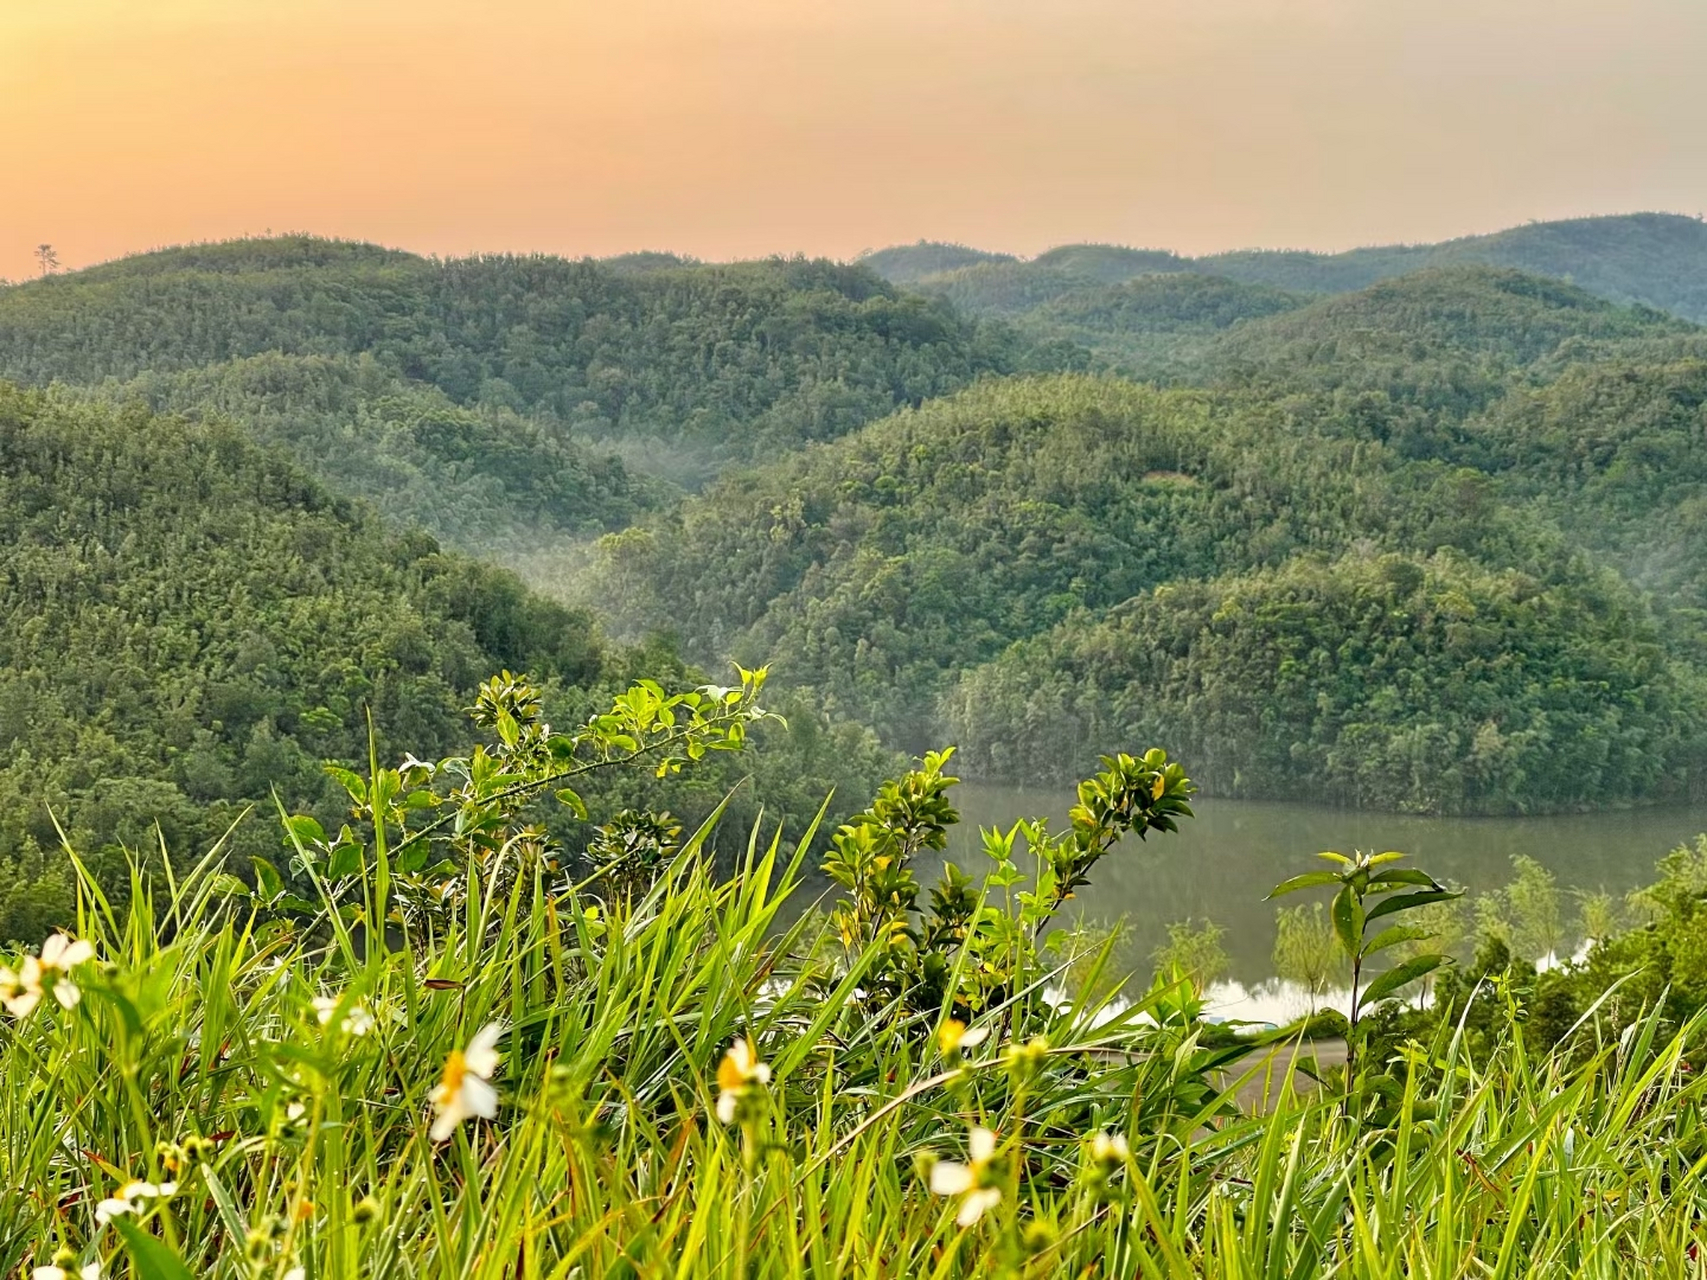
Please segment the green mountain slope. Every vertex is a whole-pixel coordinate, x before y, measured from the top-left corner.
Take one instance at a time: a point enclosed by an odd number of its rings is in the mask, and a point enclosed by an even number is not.
[[[1592,808],[1683,796],[1702,763],[1704,712],[1700,676],[1675,668],[1636,593],[1614,576],[1579,562],[1563,566],[1547,581],[1515,571],[1493,572],[1444,552],[1426,561],[1396,555],[1329,562],[1304,557],[1273,571],[1163,587],[1096,619],[1081,615],[964,676],[946,701],[949,724],[970,768],[995,777],[1066,782],[1116,743],[1154,740],[1194,761],[1201,784],[1217,794],[1454,813]]]
[[[464,550],[501,551],[621,528],[665,500],[665,489],[608,454],[576,444],[546,422],[497,405],[458,405],[439,388],[400,378],[371,356],[292,356],[269,353],[172,373],[145,373],[122,385],[99,388],[99,397],[208,420],[223,418],[243,425],[258,442],[278,448],[346,495],[364,499],[398,528],[414,525]]]
[[[126,383],[195,372],[265,356],[323,360],[367,358],[383,373],[465,409],[537,418],[544,447],[566,457],[572,443],[650,441],[663,449],[721,460],[836,436],[903,406],[949,391],[983,374],[1014,368],[1020,356],[1012,336],[962,319],[938,303],[900,292],[865,269],[797,259],[702,267],[656,254],[608,264],[541,257],[435,261],[370,246],[295,237],[173,249],[0,290],[0,376],[37,385],[57,381],[122,393]],[[348,431],[354,414],[345,404],[309,434]],[[252,369],[230,373],[245,406],[256,398]],[[351,458],[318,469],[331,484],[342,486]],[[491,482],[505,490],[506,457],[490,458]],[[301,418],[301,403],[268,406],[269,416]],[[608,465],[584,454],[568,465],[608,474]],[[431,472],[431,448],[410,464]],[[593,522],[614,523],[622,513],[593,513]],[[490,461],[477,449],[471,461],[479,473]],[[313,466],[317,442],[297,451]],[[513,449],[535,448],[523,430]]]
[[[1151,389],[1114,379],[1060,377],[986,384],[872,426],[851,437],[722,481],[652,529],[607,539],[595,597],[623,603],[628,626],[676,625],[699,657],[771,655],[786,676],[815,686],[837,708],[865,719],[913,750],[940,732],[933,699],[956,669],[992,658],[1007,644],[1049,627],[1079,608],[1104,609],[1162,583],[1278,563],[1301,550],[1344,548],[1357,539],[1461,547],[1494,556],[1534,554],[1534,538],[1505,524],[1501,511],[1437,464],[1413,464],[1401,485],[1391,479],[1398,460],[1380,443],[1291,429],[1269,402],[1243,395]]]
[[[1140,249],[1108,244],[1072,244],[1055,247],[1037,256],[1031,263],[1042,270],[1056,271],[1085,280],[1103,284],[1118,284],[1146,275],[1191,270],[1190,262],[1169,251]]]
[[[1235,327],[1200,352],[1191,376],[1201,380],[1259,383],[1270,388],[1370,389],[1417,401],[1447,413],[1461,413],[1502,394],[1513,374],[1547,360],[1590,360],[1621,343],[1699,339],[1696,327],[1648,308],[1622,308],[1565,283],[1496,268],[1460,267],[1426,270]]]
[[[962,245],[922,241],[912,245],[895,246],[860,255],[858,263],[890,282],[898,284],[911,284],[925,277],[982,263],[1013,261],[1012,255],[982,251]]]
[[[1185,272],[1145,276],[1094,290],[1077,290],[1049,301],[1041,309],[1041,318],[1095,333],[1112,335],[1171,334],[1219,332],[1243,321],[1262,318],[1302,307],[1313,301],[1310,297],[1264,286],[1243,284],[1220,277]]]
[[[663,648],[617,653],[600,642],[589,616],[529,593],[512,574],[442,550],[423,533],[396,534],[230,424],[125,410],[0,384],[0,826],[0,937],[33,936],[41,915],[65,917],[67,885],[56,820],[91,858],[116,865],[114,842],[150,847],[156,821],[174,857],[196,856],[250,805],[316,812],[335,828],[345,807],[319,767],[328,756],[366,766],[370,713],[383,760],[404,744],[422,754],[465,749],[473,736],[465,712],[479,682],[505,668],[543,680],[554,715],[584,717],[641,675],[687,685],[703,680]],[[667,790],[667,805],[696,822],[749,772],[756,780],[736,795],[731,830],[764,811],[798,831],[834,786],[846,792],[850,809],[893,763],[868,733],[783,699],[791,728],[762,728],[753,755],[721,759]],[[261,818],[239,828],[237,851],[280,858],[276,825]],[[588,799],[606,813],[628,797],[591,787]]]
[[[1336,254],[1255,249],[1188,259],[1162,251],[1091,245],[1064,245],[1029,260],[965,251],[958,257],[935,259],[898,248],[867,255],[860,261],[894,282],[952,299],[971,314],[1028,319],[1047,329],[1047,317],[1030,313],[1058,299],[1144,276],[1188,271],[1299,294],[1331,294],[1361,291],[1385,280],[1432,268],[1479,265],[1568,281],[1603,299],[1623,304],[1643,304],[1694,321],[1707,322],[1707,224],[1693,217],[1651,213],[1539,223],[1435,244],[1369,247]],[[1105,355],[1148,374],[1146,347],[1108,343]]]
[[[392,535],[232,427],[79,405],[0,385],[0,740],[9,750],[0,785],[0,859],[57,843],[47,804],[95,848],[117,837],[140,841],[157,817],[179,851],[204,842],[248,801],[265,802],[276,787],[288,806],[325,800],[318,762],[322,757],[366,758],[368,708],[386,739],[447,749],[465,736],[463,708],[479,680],[504,666],[581,683],[596,677],[601,659],[589,618],[529,595],[511,575],[441,551],[429,538]]]
[[[1519,389],[1438,442],[1438,455],[1453,462],[1471,465],[1498,477],[1505,493],[1525,500],[1636,583],[1659,594],[1673,614],[1684,610],[1691,629],[1701,636],[1700,610],[1707,609],[1707,356],[1707,352],[1677,358],[1621,358],[1570,366],[1543,386]]]
[[[1467,237],[1432,245],[1375,247],[1334,254],[1247,252],[1217,255],[1195,260],[1201,268],[1246,281],[1302,291],[1343,292],[1365,288],[1377,281],[1429,267],[1477,263],[1568,280],[1599,296],[1622,303],[1641,303],[1697,321],[1707,321],[1707,225],[1699,219],[1677,215],[1647,213],[1528,224],[1489,235]]]
[[[1022,781],[1067,775],[1101,752],[1162,731],[1162,720],[1133,720],[1150,695],[1181,750],[1201,754],[1207,786],[1240,795],[1292,795],[1285,758],[1314,768],[1331,802],[1475,812],[1584,806],[1680,796],[1698,783],[1701,551],[1702,333],[1652,309],[1619,307],[1562,283],[1488,267],[1433,270],[1300,307],[1290,294],[1218,328],[1214,299],[1150,279],[1123,286],[1171,325],[1208,301],[1196,389],[1075,376],[987,383],[716,485],[670,518],[604,541],[597,595],[624,602],[626,626],[675,625],[699,657],[774,655],[783,673],[912,750],[952,732],[968,744],[967,769]],[[1373,564],[1383,552],[1402,557],[1408,622],[1383,618]],[[1543,767],[1544,758],[1574,761],[1571,734],[1601,741],[1609,754],[1581,786]],[[1443,769],[1447,754],[1518,743],[1476,777]],[[1479,619],[1473,663],[1444,627],[1460,606]],[[1358,669],[1377,648],[1390,656],[1364,679],[1328,680],[1335,661]],[[1253,601],[1222,644],[1218,610]],[[1237,316],[1248,285],[1221,294]],[[1108,664],[1107,682],[1087,679],[1097,660]]]

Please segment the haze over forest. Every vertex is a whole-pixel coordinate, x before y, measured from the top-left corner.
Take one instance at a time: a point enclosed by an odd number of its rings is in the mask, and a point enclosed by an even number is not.
[[[1707,446],[1707,227],[1692,217],[1649,214],[1523,227],[1444,245],[1321,256],[1252,252],[1196,258],[1106,245],[1063,245],[1029,260],[932,242],[895,246],[850,263],[792,257],[716,266],[661,253],[576,261],[540,256],[436,260],[356,242],[290,236],[170,249],[0,289],[0,401],[6,606],[0,616],[0,730],[13,752],[0,777],[0,856],[45,869],[57,816],[91,850],[115,849],[157,820],[186,848],[210,842],[243,805],[277,792],[297,807],[336,806],[320,758],[360,759],[370,707],[382,742],[451,750],[475,682],[502,666],[545,680],[556,705],[584,708],[634,673],[772,663],[792,711],[746,800],[802,822],[832,785],[851,806],[900,758],[952,741],[967,776],[1032,783],[1077,778],[1106,750],[1152,741],[1187,759],[1207,793],[1446,813],[1523,813],[1690,800],[1707,784]],[[688,818],[708,812],[732,779],[711,769],[672,802]],[[65,890],[42,870],[15,909],[28,915]]]

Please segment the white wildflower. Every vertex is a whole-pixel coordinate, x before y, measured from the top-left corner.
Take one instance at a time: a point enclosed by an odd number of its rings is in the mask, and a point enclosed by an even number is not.
[[[491,1119],[497,1113],[497,1095],[489,1080],[497,1067],[499,1059],[495,1046],[504,1029],[500,1024],[494,1023],[483,1027],[463,1050],[453,1051],[447,1059],[441,1080],[431,1096],[436,1116],[429,1134],[435,1143],[449,1138],[461,1122],[472,1117]]]
[[[747,1037],[743,1036],[736,1039],[724,1056],[718,1068],[718,1081],[720,1092],[716,1105],[716,1114],[719,1121],[726,1125],[733,1123],[742,1099],[768,1084],[771,1077],[770,1067],[758,1059],[754,1046]]]
[[[963,1228],[970,1227],[987,1211],[1000,1202],[1002,1195],[1000,1188],[989,1184],[990,1175],[988,1167],[996,1152],[996,1136],[991,1130],[981,1126],[972,1128],[969,1139],[969,1164],[939,1160],[930,1170],[930,1188],[933,1194],[948,1197],[961,1197],[960,1209],[956,1217],[957,1224]]]

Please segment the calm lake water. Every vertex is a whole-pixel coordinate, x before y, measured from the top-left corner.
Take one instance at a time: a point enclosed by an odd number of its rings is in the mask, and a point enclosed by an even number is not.
[[[1500,888],[1511,880],[1513,855],[1531,855],[1552,870],[1562,890],[1606,890],[1619,896],[1651,880],[1655,861],[1673,847],[1707,830],[1707,807],[1639,810],[1604,814],[1518,818],[1436,818],[1349,811],[1267,802],[1201,799],[1179,833],[1126,840],[1098,864],[1078,901],[1083,915],[1103,922],[1127,921],[1132,932],[1120,951],[1123,961],[1147,978],[1149,956],[1171,921],[1210,919],[1224,928],[1233,982],[1250,990],[1270,978],[1275,904],[1261,900],[1271,887],[1292,874],[1322,866],[1313,856],[1320,850],[1395,849],[1408,854],[1407,863],[1464,886],[1471,895]],[[1047,816],[1059,832],[1076,797],[1069,791],[962,784],[951,793],[962,816],[948,855],[976,877],[988,868],[977,829],[1009,826],[1020,817]],[[1259,1002],[1232,1000],[1241,1016],[1255,1016]],[[1567,898],[1563,915],[1575,927],[1576,905]],[[934,879],[937,867],[921,867],[921,880]]]

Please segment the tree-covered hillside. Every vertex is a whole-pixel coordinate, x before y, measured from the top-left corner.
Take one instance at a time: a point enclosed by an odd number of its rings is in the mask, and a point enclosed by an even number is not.
[[[1307,306],[1313,298],[1261,285],[1244,284],[1221,277],[1183,271],[1139,277],[1121,284],[1065,290],[1015,321],[1040,340],[1049,339],[1081,345],[1111,369],[1159,381],[1182,382],[1198,377],[1222,335],[1242,324]]]
[[[1301,551],[1340,549],[1361,538],[1399,545],[1455,546],[1494,557],[1535,556],[1534,538],[1447,467],[1415,463],[1400,477],[1393,453],[1380,443],[1295,428],[1273,403],[1245,394],[1147,388],[1117,379],[1073,376],[987,384],[887,420],[833,445],[805,451],[758,472],[733,475],[655,526],[607,539],[595,596],[620,602],[629,628],[675,624],[700,656],[772,654],[787,677],[813,684],[834,706],[871,722],[913,750],[941,731],[933,700],[954,670],[992,658],[1005,644],[1046,629],[1077,609],[1104,609],[1162,583],[1276,564]]]
[[[1563,283],[1486,268],[1435,270],[1300,307],[1282,294],[1273,313],[1214,329],[1194,360],[1201,387],[1152,388],[1109,377],[1067,376],[986,384],[718,484],[674,514],[604,542],[596,595],[620,601],[625,626],[675,625],[698,656],[774,654],[785,674],[909,748],[961,735],[970,769],[1023,781],[1081,770],[1083,761],[1145,735],[1196,754],[1209,787],[1245,795],[1296,795],[1283,761],[1294,758],[1331,802],[1477,812],[1569,807],[1679,795],[1694,785],[1701,736],[1698,541],[1701,333],[1652,310],[1619,308]],[[1378,617],[1381,586],[1368,567],[1385,551],[1421,567],[1401,600],[1409,621]],[[1234,601],[1255,602],[1216,646],[1191,638]],[[1473,777],[1444,763],[1478,743],[1507,752]],[[1586,734],[1607,753],[1595,772],[1562,744]],[[1187,316],[1198,295],[1173,289],[1154,304],[1164,315]],[[1334,664],[1356,666],[1378,648],[1387,666],[1335,684]],[[1471,652],[1452,611],[1483,619]],[[1087,680],[1088,654],[1107,662],[1108,684]],[[1567,759],[1589,785],[1543,767]]]
[[[1201,353],[1194,375],[1201,380],[1259,385],[1277,394],[1292,390],[1378,391],[1454,417],[1504,393],[1514,373],[1551,358],[1556,364],[1597,359],[1610,344],[1696,339],[1700,330],[1649,308],[1621,308],[1564,283],[1495,268],[1465,267],[1423,271],[1235,327]]]
[[[1105,284],[1117,284],[1147,275],[1189,270],[1189,261],[1170,251],[1142,249],[1106,244],[1069,244],[1050,249],[1032,260],[1038,267]]]
[[[1004,262],[1022,270],[1009,277],[1010,298],[1018,292],[1013,281],[1029,268],[1041,279],[1077,275],[1082,288],[1159,272],[1189,270],[1302,293],[1356,292],[1386,279],[1433,267],[1473,264],[1504,268],[1570,281],[1609,301],[1645,304],[1696,321],[1707,322],[1707,226],[1698,217],[1645,213],[1533,223],[1487,235],[1471,236],[1434,244],[1377,246],[1333,254],[1278,250],[1246,250],[1185,259],[1162,251],[1068,244],[1025,261],[1006,255],[959,249],[955,255],[925,253],[940,246],[897,247],[865,255],[859,260],[892,282],[931,289],[951,287],[944,275],[980,263]]]
[[[366,500],[396,528],[417,526],[461,549],[489,551],[548,544],[556,539],[620,529],[667,498],[665,487],[603,452],[583,446],[549,424],[506,407],[486,404],[461,405],[435,386],[410,381],[390,371],[372,356],[290,356],[273,352],[176,372],[144,373],[124,384],[99,388],[99,398],[120,402],[138,401],[151,409],[239,423],[262,444],[276,447],[344,494]]]
[[[861,255],[857,262],[885,279],[895,284],[911,284],[925,277],[985,262],[1015,261],[1012,255],[984,251],[962,245],[920,240],[917,244],[894,246]]]
[[[1010,331],[963,319],[938,302],[899,292],[867,270],[823,261],[783,260],[708,266],[658,253],[605,262],[499,256],[441,262],[363,244],[284,236],[165,250],[0,290],[0,376],[35,385],[64,382],[120,403],[137,396],[152,407],[229,416],[290,453],[338,492],[372,499],[389,515],[481,552],[621,527],[658,496],[658,488],[633,477],[634,466],[693,487],[724,461],[838,436],[868,421],[1026,362],[1071,363],[1070,354],[1030,347]]]
[[[365,247],[293,238],[172,250],[0,290],[0,374],[22,381],[88,383],[187,370],[270,352],[296,356],[369,354],[386,370],[442,390],[452,401],[541,413],[582,434],[655,436],[733,450],[836,436],[865,421],[1004,367],[1009,353],[940,305],[899,293],[867,270],[820,261],[786,260],[633,272],[548,257],[496,257],[435,261]]]
[[[322,800],[321,757],[365,758],[368,708],[385,730],[447,749],[463,735],[462,710],[477,682],[504,666],[582,683],[598,675],[600,652],[588,617],[531,596],[510,575],[443,552],[427,537],[391,534],[228,426],[81,406],[0,386],[0,741],[9,748],[0,787],[0,858],[56,842],[48,805],[94,849],[117,837],[138,841],[159,817],[175,850],[204,841],[246,801],[264,801],[275,787],[289,805]]]
[[[1214,275],[1171,255],[1078,244],[1027,263],[926,244],[881,262],[939,296],[900,291],[865,268],[792,260],[710,267],[657,252],[601,263],[513,257],[440,263],[370,246],[289,238],[178,249],[0,291],[0,368],[64,385],[28,413],[106,449],[125,432],[174,442],[148,462],[171,494],[170,451],[219,440],[249,467],[274,468],[344,522],[348,568],[363,585],[369,544],[419,547],[397,585],[351,607],[371,626],[394,598],[420,613],[428,649],[459,642],[428,605],[468,626],[521,609],[530,645],[556,615],[512,580],[443,553],[419,528],[457,547],[513,553],[647,650],[647,671],[672,670],[671,643],[702,668],[773,662],[804,730],[780,746],[797,778],[875,777],[885,757],[855,720],[913,752],[965,734],[968,766],[994,776],[1070,772],[1136,733],[1201,752],[1208,786],[1243,794],[1290,795],[1283,761],[1304,761],[1333,802],[1484,812],[1658,799],[1696,788],[1707,591],[1707,333],[1650,307],[1618,305],[1562,280],[1459,261],[1328,297]],[[195,552],[179,567],[154,544],[173,512],[110,496],[92,455],[52,482],[89,497],[110,527],[66,535],[70,546],[142,546],[160,626],[197,626],[234,571]],[[248,719],[192,713],[236,791],[192,787],[176,754],[143,772],[194,804],[254,796],[246,733],[295,742],[286,775],[316,784],[317,725],[343,713],[295,674],[306,701]],[[566,613],[591,665],[555,681],[567,704],[589,710],[627,660],[595,643],[586,616]],[[282,632],[308,590],[287,573],[244,634]],[[62,611],[95,607],[118,590],[96,574],[52,597]],[[1382,679],[1328,681],[1325,664],[1380,650]],[[704,490],[686,496],[631,464],[699,466]],[[1388,600],[1374,563],[1417,566],[1418,583]],[[426,564],[475,581],[453,600],[430,594]],[[478,637],[461,670],[512,663],[502,646]],[[1449,618],[1491,619],[1468,662]],[[778,775],[758,789],[791,814],[808,801]],[[1450,755],[1501,745],[1500,765],[1447,767]],[[315,632],[291,651],[321,665],[338,640]],[[1561,744],[1575,734],[1605,747],[1593,769]],[[0,517],[35,511],[22,488],[0,493]],[[1548,771],[1547,756],[1576,761],[1593,786]],[[602,534],[589,571],[564,544]],[[709,807],[725,778],[714,770],[687,806]],[[1491,661],[1491,636],[1524,656],[1515,666]],[[1086,654],[1106,657],[1105,681],[1085,679]],[[223,659],[194,651],[183,662],[218,673]],[[79,693],[71,723],[106,704]],[[184,735],[149,729],[155,755]],[[1094,365],[1105,372],[999,374]]]
[[[1439,359],[1441,350],[1413,351],[1408,342],[1445,336],[1459,353],[1525,361],[1557,346],[1560,335],[1621,336],[1633,326],[1654,328],[1658,315],[1635,318],[1618,307],[1643,298],[1624,289],[1572,287],[1566,271],[1521,272],[1503,264],[1502,255],[1461,246],[1453,251],[1394,250],[1394,270],[1345,270],[1360,291],[1351,293],[1336,276],[1313,277],[1310,272],[1242,269],[1240,257],[1195,261],[1158,252],[1069,245],[1029,261],[987,261],[922,277],[910,286],[968,313],[1012,323],[1036,345],[1053,341],[1081,345],[1112,370],[1147,378],[1197,382],[1264,350],[1279,365],[1301,354],[1283,335],[1292,330],[1318,347],[1328,338],[1352,343],[1347,356],[1378,361]],[[1306,309],[1313,298],[1329,297],[1287,324],[1257,326],[1254,334],[1235,333],[1246,321]],[[1549,325],[1537,312],[1578,312]],[[1595,311],[1604,318],[1599,334],[1586,317]],[[1707,298],[1707,248],[1702,247],[1704,292]],[[1208,341],[1226,330],[1226,343]]]
[[[156,820],[175,856],[198,853],[248,805],[306,807],[335,820],[340,806],[319,765],[324,758],[366,761],[370,712],[386,758],[398,742],[425,753],[466,747],[471,731],[465,712],[480,681],[507,667],[545,681],[558,711],[584,715],[638,664],[650,676],[696,677],[658,651],[632,657],[607,650],[587,615],[531,594],[511,574],[444,551],[422,533],[395,534],[229,424],[113,409],[0,385],[0,827],[0,936],[12,936],[43,900],[65,892],[63,873],[45,874],[59,822],[92,857],[119,841],[147,845]],[[759,773],[758,800],[802,823],[839,781],[857,796],[890,762],[867,736],[805,713],[792,733],[772,732],[747,765]],[[742,774],[714,768],[672,802],[703,815]],[[241,847],[278,854],[269,822],[244,828]]]
[[[1302,291],[1341,292],[1360,290],[1381,280],[1431,267],[1478,263],[1571,281],[1593,293],[1616,302],[1646,304],[1692,320],[1707,322],[1707,225],[1697,218],[1668,214],[1646,213],[1534,223],[1487,235],[1467,237],[1430,245],[1372,247],[1335,254],[1252,251],[1215,255],[1196,260],[1200,268],[1247,281]]]
[[[962,677],[947,700],[947,721],[971,771],[1009,779],[1068,781],[1114,742],[1156,741],[1194,761],[1203,786],[1218,794],[1291,798],[1320,803],[1461,813],[1583,808],[1686,796],[1707,744],[1701,680],[1672,662],[1636,593],[1613,575],[1572,560],[1544,578],[1509,570],[1495,573],[1444,551],[1429,559],[1357,556],[1334,562],[1304,556],[1274,570],[1160,587],[1096,619],[1082,614]]]

